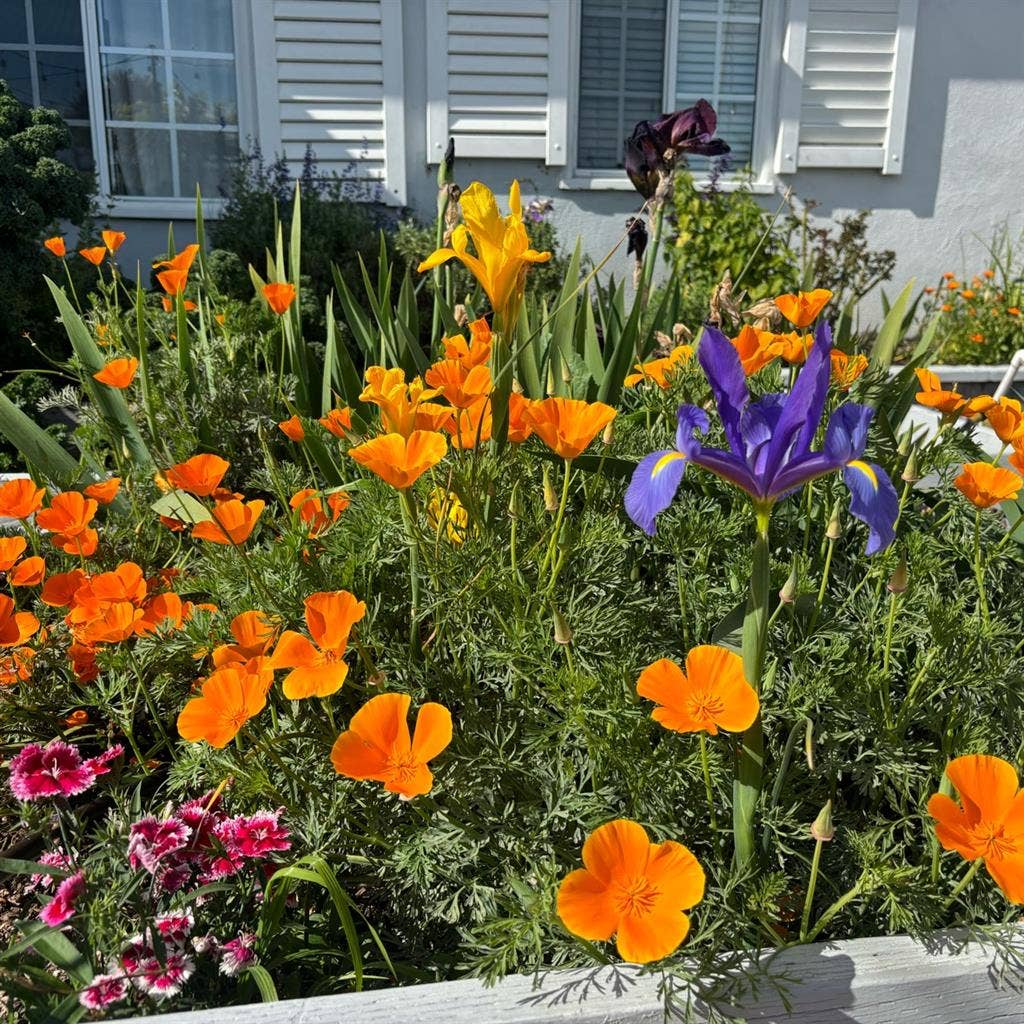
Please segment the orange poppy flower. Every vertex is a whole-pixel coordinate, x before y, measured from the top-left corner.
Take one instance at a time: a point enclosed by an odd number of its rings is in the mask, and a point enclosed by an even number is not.
[[[1016,317],[1021,315],[1021,310],[1017,307],[1007,307],[1007,313],[1012,316]]]
[[[154,269],[168,268],[178,270],[182,270],[187,273],[189,271],[200,248],[198,244],[193,243],[187,246],[172,258],[168,260],[157,261],[153,265]]]
[[[246,721],[255,716],[265,707],[267,691],[259,674],[248,673],[241,666],[229,665],[213,672],[202,685],[201,696],[189,700],[178,716],[177,726],[180,737],[190,742],[204,741],[216,748],[223,748],[236,736]]]
[[[291,508],[298,510],[300,520],[308,526],[309,536],[313,537],[318,536],[337,520],[342,512],[350,506],[350,496],[343,490],[326,495],[326,503],[331,515],[325,511],[317,490],[308,487],[295,493],[291,498],[289,504]]]
[[[102,263],[106,256],[107,250],[105,246],[96,246],[79,250],[79,255],[98,268]]]
[[[416,378],[407,385],[402,369],[387,370],[383,367],[373,366],[364,371],[367,384],[360,396],[361,401],[377,405],[381,410],[381,424],[387,432],[400,434],[407,438],[414,430],[439,429],[435,424],[438,412],[444,413],[445,421],[451,412],[444,407],[430,404],[428,400],[439,395],[440,391],[436,389],[428,389],[420,378]],[[429,413],[428,422],[423,422],[423,415]]]
[[[36,653],[33,649],[26,647],[16,647],[0,656],[0,687],[13,686],[20,682],[24,682],[31,678],[34,657]]]
[[[22,556],[27,548],[27,540],[21,536],[10,536],[8,537],[0,537],[0,572],[5,572],[11,569]]]
[[[581,400],[558,397],[551,397],[540,401],[533,402],[525,409],[524,416],[535,432],[548,447],[564,459],[571,460],[579,456],[582,452],[616,415],[616,410],[601,402],[588,403]]]
[[[947,764],[946,775],[959,793],[960,805],[943,793],[932,794],[927,805],[929,814],[936,820],[935,835],[944,849],[957,851],[968,861],[982,859],[990,875],[1011,903],[1024,903],[1024,796],[1019,789],[1017,773],[1012,764],[998,757],[986,755],[969,755],[956,758]]]
[[[634,367],[635,372],[627,375],[624,380],[624,386],[633,387],[645,380],[650,380],[663,390],[669,389],[670,379],[679,365],[689,361],[693,353],[693,347],[685,344],[674,347],[668,356],[651,360],[645,363],[637,363]]]
[[[809,292],[790,293],[776,297],[774,301],[776,306],[785,318],[791,322],[794,326],[800,329],[807,327],[817,318],[832,296],[832,292],[827,289],[815,289]]]
[[[265,506],[265,501],[257,499],[246,503],[236,499],[217,503],[211,511],[213,519],[195,524],[192,529],[192,537],[213,543],[241,545],[250,537]]]
[[[216,667],[238,663],[244,663],[267,654],[277,635],[277,628],[262,611],[253,610],[241,613],[233,618],[229,627],[237,643],[219,646],[213,651],[212,660]]]
[[[452,429],[454,417],[457,411],[450,406],[444,406],[430,401],[426,402],[419,402],[415,407],[415,412],[413,421],[415,430],[434,432]]]
[[[84,709],[78,709],[67,716],[64,720],[64,724],[70,728],[74,728],[83,726],[89,722],[89,715]]]
[[[44,558],[37,556],[33,556],[19,562],[10,573],[8,578],[11,587],[27,587],[39,585],[44,580],[46,567]]]
[[[292,415],[290,418],[277,424],[280,430],[292,441],[298,443],[304,440],[305,434],[301,419],[296,415]]]
[[[968,500],[980,509],[989,508],[1003,501],[1015,499],[1024,482],[1020,475],[1004,468],[992,466],[984,462],[976,462],[963,465],[963,472],[954,480],[954,484]]]
[[[964,299],[969,300],[974,299],[976,292],[972,289],[968,288],[961,291],[961,295]]]
[[[106,385],[116,389],[124,389],[130,386],[138,370],[139,362],[135,357],[117,359],[107,362],[102,370],[92,375],[94,379]]]
[[[1003,397],[995,404],[986,410],[984,414],[990,426],[1002,442],[1009,444],[1014,442],[1017,438],[1024,437],[1024,411],[1019,401]]]
[[[987,413],[987,411],[999,403],[991,396],[985,395],[978,395],[966,400],[959,410],[959,415],[968,418],[972,418]]]
[[[38,487],[30,478],[16,478],[0,485],[0,517],[4,517],[22,520],[28,519],[32,515],[41,507],[45,492],[44,488]]]
[[[853,384],[865,371],[869,365],[867,357],[863,354],[849,355],[834,348],[830,354],[832,379],[840,390],[848,391]]]
[[[425,383],[437,389],[451,405],[461,409],[469,408],[492,391],[492,382],[490,370],[486,365],[478,365],[468,369],[459,359],[445,359],[434,363],[424,374]]]
[[[227,460],[213,454],[200,454],[174,466],[167,470],[165,476],[173,488],[179,489],[199,497],[208,497],[218,488],[230,464]]]
[[[262,291],[264,297],[273,311],[280,316],[286,312],[295,299],[296,295],[295,287],[289,283],[269,283],[263,286]]]
[[[351,410],[347,407],[331,409],[325,416],[319,419],[319,423],[332,434],[342,440],[352,428],[352,421]]]
[[[78,591],[87,580],[86,574],[80,569],[75,569],[69,572],[56,574],[49,576],[43,586],[39,599],[43,603],[52,607],[66,607],[72,604]]]
[[[704,730],[715,736],[719,728],[732,732],[743,732],[755,721],[759,708],[759,700],[755,691],[746,681],[740,656],[720,646],[700,645],[688,652],[684,672],[674,661],[662,658],[644,669],[637,682],[637,693],[657,703],[651,717],[670,730],[680,732],[694,732]]]
[[[572,871],[562,882],[557,897],[557,913],[568,931],[590,941],[607,941],[615,934],[619,955],[628,962],[643,964],[659,960],[676,950],[689,933],[690,920],[685,912],[703,899],[706,874],[692,853],[682,844],[669,840],[652,844],[644,828],[635,822],[619,818],[595,829],[582,846],[583,869]]]
[[[36,524],[42,529],[60,535],[65,538],[73,538],[86,532],[97,511],[98,505],[96,499],[88,498],[78,491],[68,491],[54,495],[48,508],[40,510],[36,516]]]
[[[66,245],[62,236],[54,236],[43,241],[43,246],[55,256],[63,259],[66,255]]]
[[[113,254],[119,249],[126,239],[126,233],[110,230],[103,230],[101,234],[106,248]]]
[[[983,276],[990,279],[994,277],[994,270],[990,269],[986,269],[982,271]]]
[[[287,630],[282,633],[271,659],[272,668],[291,668],[282,685],[285,696],[294,699],[316,696],[325,697],[337,691],[342,685],[349,670],[344,658],[352,626],[363,618],[367,606],[348,591],[314,593],[305,599],[305,618],[312,641],[298,632]]]
[[[0,594],[0,648],[18,647],[22,645],[38,631],[40,625],[39,621],[32,613],[15,611],[14,601],[8,596]]]
[[[946,283],[947,289],[952,290],[956,290],[960,288],[960,282],[954,279],[949,279]]]
[[[965,403],[964,397],[958,392],[943,389],[938,377],[929,370],[919,368],[914,370],[922,389],[915,397],[918,403],[930,408],[934,408],[946,415],[955,415]]]
[[[407,439],[398,433],[386,434],[366,442],[349,450],[348,455],[395,488],[402,490],[409,488],[424,473],[443,459],[447,450],[447,444],[442,434],[414,429]]]
[[[513,443],[521,443],[529,438],[533,434],[533,429],[526,417],[526,411],[531,402],[523,395],[513,391],[509,396],[508,413],[509,418],[508,431],[508,442]]]
[[[491,439],[493,426],[492,407],[490,397],[484,397],[468,408],[455,410],[453,415],[445,421],[444,428],[451,436],[451,443],[454,448],[461,450],[470,450]]]
[[[774,336],[771,332],[757,330],[748,324],[742,327],[738,335],[730,341],[736,349],[746,376],[751,376],[770,363],[780,354],[772,349],[771,342]]]
[[[427,764],[447,748],[452,738],[452,719],[449,710],[439,703],[428,702],[420,706],[414,731],[410,738],[407,718],[411,700],[407,694],[383,693],[370,699],[353,715],[347,731],[339,735],[332,748],[331,759],[337,773],[353,779],[382,782],[388,792],[398,793],[402,799],[408,800],[431,791],[434,777]]]
[[[106,505],[112,502],[116,496],[120,488],[121,480],[119,477],[112,477],[107,480],[91,484],[84,489],[84,493],[87,497],[95,499],[101,505]]]
[[[87,683],[97,679],[99,672],[95,649],[87,644],[75,642],[68,649],[68,654],[73,672],[79,683]]]
[[[189,271],[180,269],[169,269],[156,274],[157,280],[167,296],[176,296],[183,293],[187,285]],[[165,311],[170,312],[172,304],[165,296],[163,302]]]
[[[174,304],[169,296],[163,295],[161,300],[163,311],[169,313],[174,308]],[[183,307],[186,312],[193,311],[198,308],[195,302],[187,299],[183,299]]]
[[[1024,437],[1021,437],[1016,440],[1015,449],[1010,455],[1008,460],[1017,472],[1024,476]]]
[[[457,334],[443,338],[443,343],[446,360],[457,359],[468,370],[485,363],[489,360],[492,346],[492,333],[486,318],[480,318],[468,324],[471,336],[468,342],[462,334]]]

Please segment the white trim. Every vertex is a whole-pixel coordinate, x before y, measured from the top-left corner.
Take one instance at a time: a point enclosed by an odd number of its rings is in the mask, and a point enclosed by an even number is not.
[[[883,169],[885,160],[885,147],[860,145],[842,146],[799,146],[797,152],[799,168],[820,167],[839,167]]]
[[[918,11],[918,0],[900,0],[894,55],[892,86],[890,98],[890,118],[885,145],[885,156],[882,166],[882,174],[901,174],[911,81],[916,20]]]
[[[406,200],[406,182],[403,33],[401,0],[381,0],[381,16],[384,148],[385,191],[384,200],[387,205],[405,206]]]
[[[274,0],[252,0],[251,17],[253,64],[255,71],[255,98],[256,116],[254,123],[256,136],[265,159],[273,160],[280,154],[282,149],[274,18]]]
[[[783,45],[778,107],[778,129],[774,169],[776,173],[795,173],[799,164],[799,135],[801,103],[809,7],[808,0],[790,0],[788,21]]]
[[[571,20],[569,5],[565,0],[553,0],[549,3],[548,20],[548,101],[545,163],[549,166],[566,166],[568,161],[568,128],[569,64],[568,54],[570,47],[569,31]],[[560,52],[555,52],[556,43],[560,48]]]
[[[618,172],[608,171],[589,176],[578,173],[574,176],[562,178],[559,182],[559,189],[565,191],[634,191],[634,186],[623,171]],[[746,178],[739,176],[730,176],[719,179],[715,186],[718,191],[733,192],[744,189],[755,194],[768,195],[777,192],[777,185],[772,181],[763,181],[756,178]],[[711,182],[706,179],[695,181],[694,186],[697,190],[706,190],[711,186]]]
[[[427,161],[429,165],[437,165],[443,157],[448,143],[448,106],[447,29],[448,7],[447,0],[427,0],[425,41],[426,47],[426,107],[427,129]]]
[[[194,197],[136,197],[122,196],[107,198],[103,204],[104,212],[121,219],[170,219],[195,220],[196,201]],[[215,219],[221,215],[225,206],[225,200],[221,198],[204,198],[202,202],[204,218]]]
[[[110,199],[111,188],[105,124],[105,102],[103,93],[101,61],[99,43],[98,11],[95,0],[80,0],[85,56],[87,92],[99,197]]]

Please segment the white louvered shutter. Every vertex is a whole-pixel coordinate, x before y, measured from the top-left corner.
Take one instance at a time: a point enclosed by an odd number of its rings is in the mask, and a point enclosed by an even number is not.
[[[294,175],[299,173],[308,146],[315,155],[319,172],[336,173],[364,186],[357,193],[397,205],[405,202],[402,34],[400,0],[259,0],[253,5],[261,146],[266,154],[284,154]]]
[[[887,174],[901,173],[918,0],[792,0],[783,61],[791,73],[780,96],[781,114],[776,170],[784,174],[808,167],[876,168]]]
[[[439,163],[450,137],[454,137],[457,155],[466,157],[537,158],[557,167],[566,164],[569,9],[569,0],[427,0],[427,145],[429,162]]]

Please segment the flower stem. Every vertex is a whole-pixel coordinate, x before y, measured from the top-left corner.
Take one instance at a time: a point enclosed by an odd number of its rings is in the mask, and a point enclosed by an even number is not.
[[[881,685],[881,699],[883,714],[883,720],[887,729],[892,727],[890,699],[890,666],[892,642],[897,604],[900,595],[890,592],[890,598],[883,653],[883,677]]]
[[[711,828],[714,833],[718,828],[716,816],[714,795],[709,765],[706,736],[702,730],[698,735],[702,768],[703,772]]]
[[[823,913],[814,926],[804,937],[804,942],[813,942],[818,935],[827,925],[843,908],[860,894],[862,890],[862,880],[858,880],[853,887],[841,896]]]
[[[555,555],[568,500],[572,466],[571,460],[565,459],[564,464],[564,471],[562,493],[546,554],[541,566],[541,573],[545,572],[550,562],[553,576]]]
[[[419,558],[419,548],[415,530],[415,506],[409,490],[405,489],[400,492],[404,524],[406,530],[409,553],[410,617],[410,652],[414,658],[420,658],[421,652],[418,636],[418,624],[420,597]]]
[[[815,607],[812,613],[809,630],[813,632],[823,605],[827,589],[835,544],[835,540],[829,536],[827,540],[827,546],[823,570]]]
[[[979,858],[972,862],[962,878],[949,895],[943,905],[943,912],[947,911],[956,901],[957,899],[974,878],[983,863],[983,859]]]
[[[817,879],[819,870],[823,840],[817,839],[815,845],[801,923],[800,934],[800,940],[806,942]]]
[[[989,613],[984,578],[984,567],[981,556],[980,530],[981,518],[981,510],[976,508],[975,519],[974,544],[974,567],[978,587],[979,607],[982,619],[986,627],[989,625]]]

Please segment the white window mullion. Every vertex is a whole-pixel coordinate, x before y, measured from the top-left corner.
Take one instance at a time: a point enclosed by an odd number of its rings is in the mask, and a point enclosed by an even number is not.
[[[26,24],[26,35],[28,50],[28,60],[32,94],[32,106],[41,106],[38,72],[37,55],[35,46],[34,15],[31,0],[24,0]]]
[[[81,0],[81,10],[87,89],[91,131],[99,191],[101,196],[109,197],[113,193],[105,121],[105,101],[103,93],[102,60],[100,53],[100,42],[97,0]]]
[[[176,104],[173,71],[173,62],[170,54],[171,42],[168,0],[161,0],[161,16],[163,40],[167,106],[169,129],[169,147],[171,163],[172,191],[174,196],[182,196],[178,155],[178,141],[176,129]]]
[[[680,7],[680,0],[668,0],[666,14],[665,52],[664,59],[663,112],[668,113],[676,110],[676,85],[678,62]]]

